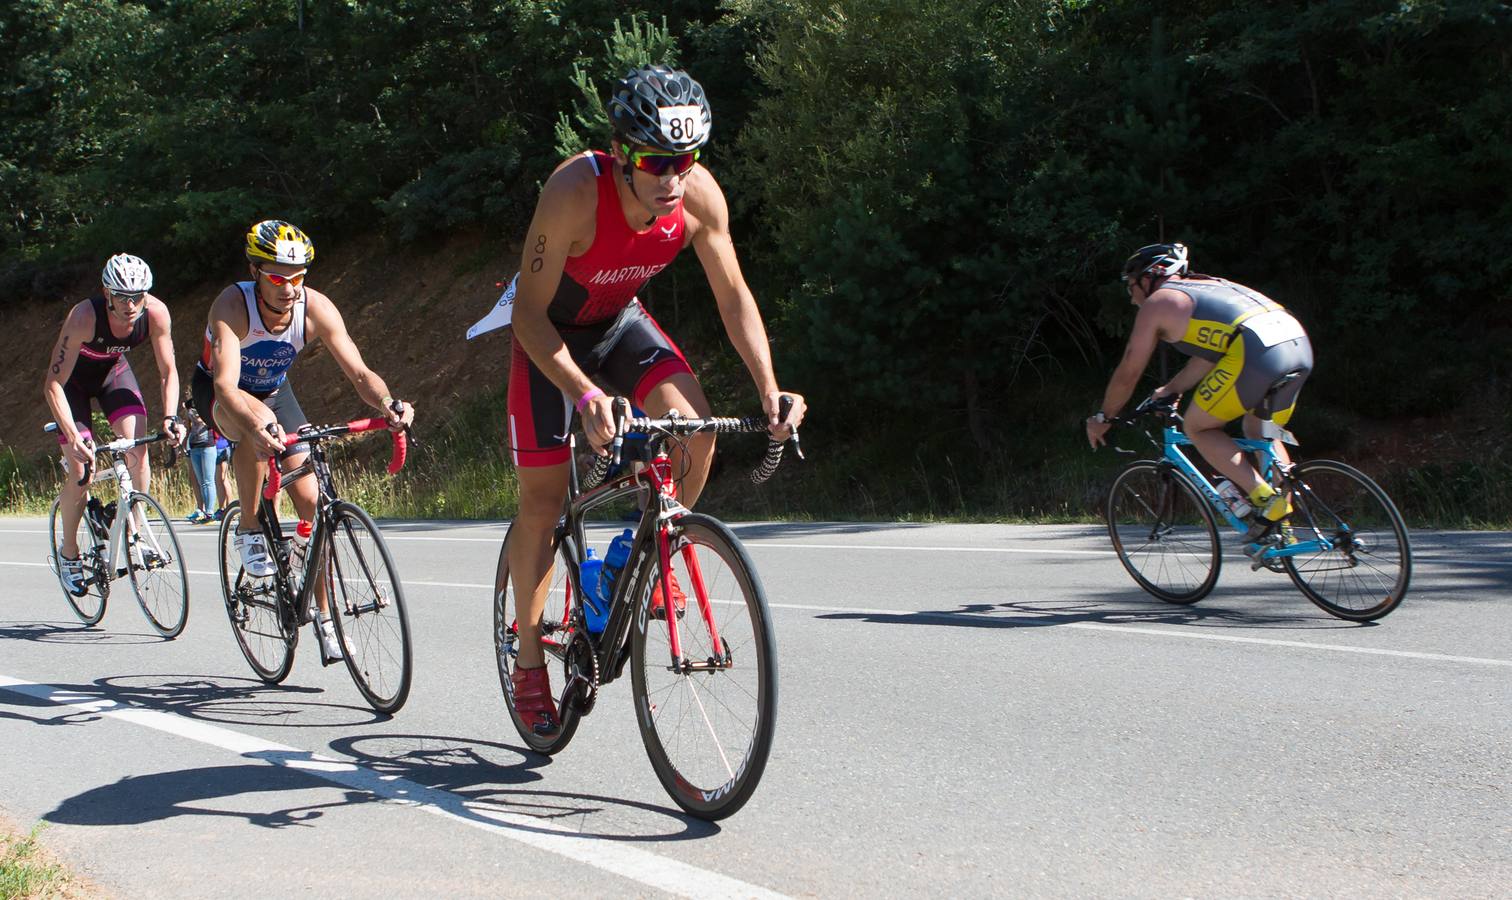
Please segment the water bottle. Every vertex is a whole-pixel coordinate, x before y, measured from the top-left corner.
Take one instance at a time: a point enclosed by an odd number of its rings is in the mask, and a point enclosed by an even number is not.
[[[613,598],[615,582],[628,561],[634,537],[632,530],[626,528],[622,533],[614,538],[609,545],[601,570],[598,593],[607,605]]]
[[[313,527],[312,522],[300,519],[296,526],[294,534],[290,542],[290,569],[296,578],[302,573],[309,541]]]
[[[588,630],[593,633],[602,632],[608,620],[608,605],[598,594],[598,588],[603,561],[595,558],[593,548],[587,548],[586,557],[580,565],[580,583],[583,587],[585,602],[583,607],[585,620]]]
[[[1224,500],[1235,517],[1242,519],[1253,510],[1247,498],[1240,489],[1227,479],[1222,479],[1217,486],[1217,492]]]

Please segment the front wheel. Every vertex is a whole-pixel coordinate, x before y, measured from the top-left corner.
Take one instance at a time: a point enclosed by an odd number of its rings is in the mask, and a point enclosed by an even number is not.
[[[51,506],[49,528],[51,551],[48,564],[59,578],[59,584],[71,609],[85,626],[94,626],[100,622],[106,610],[111,574],[105,571],[108,535],[94,533],[86,515],[82,515],[75,531],[84,578],[85,593],[77,596],[63,583],[61,573],[63,540],[65,529],[62,517],[61,498],[57,498]]]
[[[233,541],[241,516],[240,502],[234,501],[226,509],[219,532],[219,567],[226,609],[235,638],[245,658],[255,673],[266,683],[279,684],[286,678],[291,668],[298,634],[295,620],[287,611],[279,592],[278,579],[273,577],[254,577],[245,572]]]
[[[393,560],[379,527],[362,508],[342,500],[334,505],[326,524],[329,530],[321,555],[309,571],[318,573],[326,596],[349,673],[367,702],[378,712],[392,715],[402,707],[409,693],[412,674],[412,656],[408,618],[402,588]]]
[[[637,724],[652,765],[664,788],[685,811],[702,819],[717,820],[735,813],[750,799],[763,774],[773,741],[778,697],[777,657],[774,633],[763,588],[742,546],[725,525],[707,515],[687,514],[672,526],[670,553],[674,599],[679,589],[688,596],[685,615],[652,615],[651,598],[659,567],[653,553],[644,555],[638,579],[632,640],[631,672]],[[683,656],[674,661],[669,638],[675,623]]]
[[[535,752],[551,755],[563,750],[571,740],[581,720],[581,713],[575,704],[558,702],[560,727],[553,735],[536,734],[516,713],[511,673],[516,668],[520,642],[515,586],[509,563],[510,539],[517,531],[511,526],[502,545],[497,565],[494,589],[494,632],[498,673],[509,716],[521,739]],[[545,604],[539,628],[545,659],[559,693],[573,677],[591,677],[593,673],[580,671],[583,667],[568,651],[574,631],[573,618],[577,573],[574,546],[570,537],[563,537],[559,543],[554,541],[547,571],[543,580],[547,586]]]
[[[1385,492],[1363,473],[1343,463],[1324,460],[1300,462],[1295,469],[1297,484],[1292,493],[1293,511],[1288,519],[1290,541],[1327,539],[1334,549],[1283,558],[1286,570],[1295,585],[1318,607],[1339,618],[1354,621],[1371,621],[1389,614],[1400,604],[1408,588],[1411,571],[1411,549],[1407,531],[1400,514]]]
[[[1109,533],[1120,562],[1141,587],[1156,598],[1175,604],[1192,604],[1205,597],[1215,586],[1222,563],[1216,521],[1212,510],[1183,473],[1168,463],[1151,460],[1136,460],[1119,472],[1110,488],[1106,511]]]
[[[178,539],[164,510],[155,498],[136,491],[129,498],[130,517],[125,526],[126,557],[132,589],[150,625],[166,638],[172,639],[182,633],[187,621],[189,590],[184,559]]]

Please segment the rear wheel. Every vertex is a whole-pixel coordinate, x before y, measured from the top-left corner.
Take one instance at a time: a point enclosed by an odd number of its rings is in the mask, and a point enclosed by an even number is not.
[[[85,581],[85,593],[77,596],[64,585],[61,572],[64,531],[60,497],[51,506],[49,531],[51,551],[48,563],[59,580],[59,585],[74,614],[87,626],[94,626],[100,622],[105,612],[109,593],[110,574],[105,571],[105,556],[108,546],[108,535],[95,535],[86,516],[81,516],[75,532]]]
[[[189,590],[184,559],[179,542],[165,511],[153,497],[136,491],[130,496],[129,506],[131,514],[125,529],[126,556],[132,589],[151,626],[166,638],[174,638],[181,634],[187,622]]]
[[[581,720],[581,712],[576,703],[557,703],[560,727],[553,735],[538,735],[516,713],[511,675],[516,666],[519,648],[515,587],[509,565],[509,537],[515,532],[512,525],[500,550],[494,590],[494,631],[498,673],[509,716],[522,740],[534,751],[549,755],[559,752],[570,742]],[[571,538],[565,537],[553,546],[552,565],[546,576],[548,587],[545,608],[539,628],[547,666],[559,692],[576,676],[592,677],[592,673],[583,671],[592,662],[577,659],[577,653],[568,653],[574,632],[572,616],[577,579],[575,555]]]
[[[329,520],[330,531],[322,551],[323,559],[309,569],[321,577],[338,637],[344,649],[345,663],[357,687],[369,704],[380,713],[395,714],[407,700],[412,678],[412,657],[409,626],[402,588],[393,560],[379,528],[365,511],[353,504],[343,501],[336,503]]]
[[[1292,542],[1324,538],[1334,546],[1332,550],[1282,558],[1293,583],[1317,606],[1338,618],[1355,621],[1370,621],[1387,615],[1399,605],[1408,590],[1411,571],[1411,548],[1405,524],[1391,500],[1379,486],[1358,470],[1337,461],[1316,460],[1299,463],[1295,471],[1301,484],[1292,493],[1293,510],[1288,520]]]
[[[1207,595],[1215,585],[1222,562],[1214,513],[1185,476],[1171,465],[1153,460],[1138,460],[1129,464],[1116,476],[1108,496],[1106,513],[1110,537],[1121,563],[1142,588],[1159,599],[1176,604],[1193,604]]]
[[[239,553],[232,542],[241,517],[240,503],[234,500],[225,510],[219,533],[219,566],[226,609],[235,638],[245,658],[255,673],[265,682],[275,684],[285,680],[291,668],[297,639],[297,626],[280,598],[277,577],[253,577],[243,570]]]
[[[733,814],[749,800],[762,777],[774,737],[778,687],[775,639],[764,591],[744,550],[726,526],[710,517],[689,513],[674,524],[671,551],[672,577],[687,596],[686,612],[680,616],[652,615],[651,597],[659,566],[651,554],[641,568],[632,634],[631,672],[637,724],[653,768],[665,789],[687,813],[713,821]],[[670,640],[672,623],[676,622],[683,666],[674,665]]]

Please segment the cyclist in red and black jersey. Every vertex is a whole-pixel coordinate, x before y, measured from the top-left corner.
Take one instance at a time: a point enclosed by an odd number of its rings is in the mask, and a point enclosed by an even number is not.
[[[92,400],[98,403],[112,429],[123,439],[146,436],[146,409],[141,390],[124,353],[150,340],[161,380],[164,431],[176,447],[186,431],[177,418],[179,383],[171,339],[171,318],[165,303],[149,293],[154,281],[149,265],[139,257],[122,253],[109,258],[102,272],[102,292],[74,305],[59,332],[43,381],[44,398],[58,427],[68,472],[62,484],[60,509],[63,522],[60,575],[71,591],[82,592],[83,578],[76,532],[83,512],[86,488],[78,484],[94,461],[93,437],[90,425]],[[126,461],[136,489],[146,492],[151,486],[145,445],[128,451]]]
[[[642,286],[690,244],[703,266],[727,332],[750,373],[775,437],[786,438],[801,422],[806,408],[801,397],[778,389],[761,314],[740,269],[729,230],[728,206],[714,175],[698,161],[712,121],[703,88],[684,72],[652,65],[629,72],[616,86],[607,105],[614,134],[610,153],[578,154],[559,165],[543,187],[527,237],[512,299],[513,344],[508,403],[508,439],[521,486],[520,508],[511,530],[509,563],[519,598],[520,650],[514,688],[517,711],[542,732],[558,727],[538,630],[551,558],[550,537],[567,492],[567,436],[573,406],[582,417],[588,440],[600,450],[613,436],[612,403],[599,384],[657,417],[673,409],[690,416],[710,415],[709,404],[682,353],[635,298]],[[703,489],[714,450],[712,434],[688,440],[686,459],[674,459],[675,471],[684,472],[679,499],[690,507]],[[784,392],[795,401],[786,418],[778,417],[778,399]]]

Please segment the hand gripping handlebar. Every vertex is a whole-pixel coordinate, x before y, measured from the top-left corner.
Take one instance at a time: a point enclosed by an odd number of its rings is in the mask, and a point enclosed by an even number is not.
[[[390,428],[388,420],[382,417],[372,417],[350,421],[345,424],[320,428],[305,427],[300,430],[297,436],[299,441],[304,442],[325,440],[349,434]],[[395,475],[401,470],[406,460],[408,445],[407,431],[393,431],[392,436],[393,444],[390,462],[387,467],[388,474]],[[272,500],[281,488],[282,478],[277,459],[270,460],[268,476],[263,493],[264,498]]]

